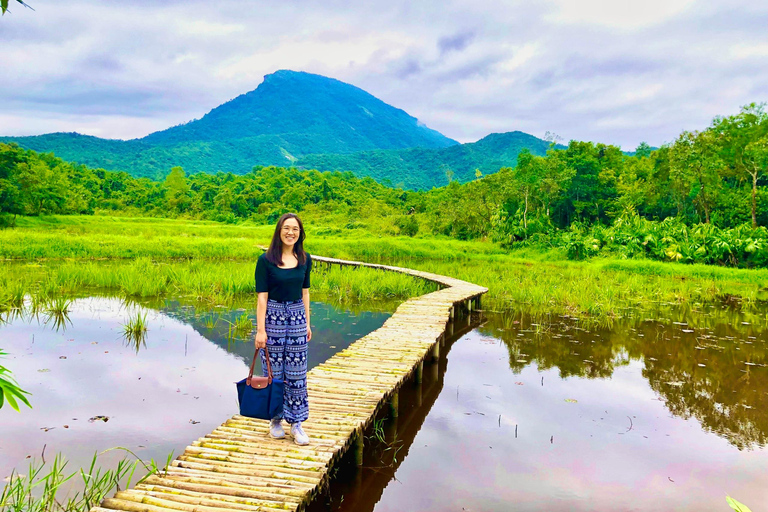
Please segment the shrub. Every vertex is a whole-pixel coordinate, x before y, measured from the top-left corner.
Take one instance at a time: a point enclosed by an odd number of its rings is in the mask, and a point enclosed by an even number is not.
[[[405,216],[398,217],[395,222],[396,227],[399,229],[399,234],[412,237],[418,233],[419,229],[419,225],[417,219],[412,215],[403,215]]]

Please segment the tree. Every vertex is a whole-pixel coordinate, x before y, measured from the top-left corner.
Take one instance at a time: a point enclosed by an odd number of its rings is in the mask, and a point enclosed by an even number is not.
[[[710,223],[710,214],[714,206],[722,184],[720,171],[723,167],[722,162],[718,156],[714,138],[711,132],[690,132],[684,131],[670,148],[670,176],[674,189],[678,192],[681,205],[685,200],[690,198],[695,205],[705,212],[705,223]],[[678,214],[682,213],[682,206],[678,207]]]
[[[58,165],[54,170],[41,159],[31,159],[26,162],[20,163],[16,166],[16,182],[18,183],[19,197],[22,213],[37,215],[44,213],[63,213],[63,205],[69,192],[68,182],[65,170]]]
[[[648,143],[643,141],[637,147],[635,151],[635,156],[640,157],[649,157],[652,152],[652,148]]]
[[[536,194],[538,199],[542,204],[546,217],[550,218],[550,207],[570,186],[572,179],[575,174],[574,170],[567,165],[564,158],[564,152],[557,150],[549,150],[545,158],[540,157],[543,167],[540,181],[537,187]]]
[[[768,176],[768,136],[762,136],[761,138],[748,144],[745,148],[745,161],[749,162],[747,168],[747,172],[752,179],[752,223],[753,227],[757,227],[756,213],[757,205],[756,207],[757,184],[759,179]]]
[[[568,226],[575,218],[583,222],[591,222],[603,220],[607,210],[615,208],[615,201],[618,196],[616,189],[616,181],[622,170],[625,156],[618,147],[588,142],[571,141],[562,157],[573,173],[569,187],[565,189],[558,206],[560,217],[560,225]]]
[[[720,147],[722,159],[729,165],[735,177],[742,179],[751,180],[752,186],[751,207],[752,223],[753,227],[757,227],[757,182],[768,174],[768,160],[765,149],[766,144],[765,140],[768,136],[768,114],[765,110],[765,105],[753,103],[743,107],[739,114],[727,117],[719,117],[714,120],[711,129]]]
[[[537,186],[541,181],[544,173],[544,159],[541,157],[537,157],[531,154],[527,148],[521,151],[518,155],[517,164],[515,168],[514,177],[515,181],[519,184],[524,200],[523,220],[524,224],[524,228],[527,232],[528,224],[529,198],[533,188]]]
[[[166,197],[170,209],[180,213],[184,211],[189,205],[190,199],[189,195],[190,189],[186,179],[184,170],[180,167],[173,167],[164,182]]]
[[[620,215],[625,212],[637,212],[642,205],[647,205],[650,201],[649,196],[655,180],[650,179],[653,172],[653,161],[650,157],[650,153],[640,152],[640,146],[633,157],[626,158],[622,171],[617,178],[616,185],[617,191],[619,195],[616,202]]]
[[[15,215],[23,213],[22,208],[19,198],[19,191],[18,184],[16,180],[16,168],[19,162],[23,161],[22,150],[15,144],[8,145],[4,144],[0,144],[0,213],[5,214],[13,214],[15,220]]]

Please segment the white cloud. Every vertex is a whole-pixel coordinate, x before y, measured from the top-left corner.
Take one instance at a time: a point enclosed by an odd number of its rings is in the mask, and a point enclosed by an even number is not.
[[[552,0],[553,11],[548,18],[560,24],[570,25],[576,23],[582,23],[600,25],[616,30],[634,30],[662,23],[692,7],[696,0],[644,0],[640,1],[632,0]]]
[[[11,113],[11,114],[0,113],[0,125],[3,129],[2,135],[17,136],[37,135],[42,133],[61,132],[76,132],[106,138],[130,139],[135,138],[137,134],[145,134],[164,129],[179,122],[166,118],[145,118],[129,116],[111,115],[107,116],[99,115],[94,116],[61,114],[47,115],[38,111]]]
[[[201,0],[178,2],[116,2],[36,0],[36,11],[18,10],[0,20],[0,67],[5,88],[0,106],[0,134],[25,134],[75,130],[106,137],[132,138],[198,117],[221,103],[258,86],[263,75],[279,69],[304,70],[345,80],[416,116],[427,125],[461,141],[477,140],[492,131],[522,130],[540,136],[549,129],[568,139],[604,141],[632,148],[644,140],[656,145],[674,139],[681,129],[701,129],[714,115],[735,113],[741,104],[768,100],[768,44],[764,24],[768,7],[744,0],[650,0],[646,2],[551,0],[545,3],[450,0],[442,2],[314,0],[279,2],[220,0],[215,9]]]
[[[735,45],[730,48],[730,53],[734,58],[741,59],[746,59],[756,57],[768,57],[768,41],[763,43],[751,44],[739,44]]]

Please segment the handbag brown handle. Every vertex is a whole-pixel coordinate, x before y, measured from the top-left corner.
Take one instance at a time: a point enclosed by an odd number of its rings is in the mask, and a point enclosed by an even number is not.
[[[263,382],[265,378],[267,385],[271,384],[273,379],[273,375],[270,358],[266,345],[263,349],[265,353],[265,359],[267,363],[267,367],[268,377],[256,377],[256,379]],[[259,348],[256,348],[252,362],[250,366],[249,374],[246,380],[246,385],[250,386],[253,379],[253,374],[255,363],[257,357],[259,352]],[[263,385],[259,385],[258,388],[264,387]]]

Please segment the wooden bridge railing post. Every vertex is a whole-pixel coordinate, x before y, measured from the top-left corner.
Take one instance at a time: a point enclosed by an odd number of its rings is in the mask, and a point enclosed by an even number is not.
[[[399,391],[394,391],[390,397],[389,403],[390,409],[390,414],[392,418],[397,418],[399,415]]]
[[[386,423],[385,430],[385,439],[388,444],[392,444],[396,442],[398,437],[398,418],[394,418]]]
[[[357,429],[355,436],[354,446],[355,454],[355,462],[358,467],[363,465],[364,441],[363,429]]]
[[[432,358],[433,362],[437,362],[439,360],[440,354],[440,343],[436,341],[432,347]]]

